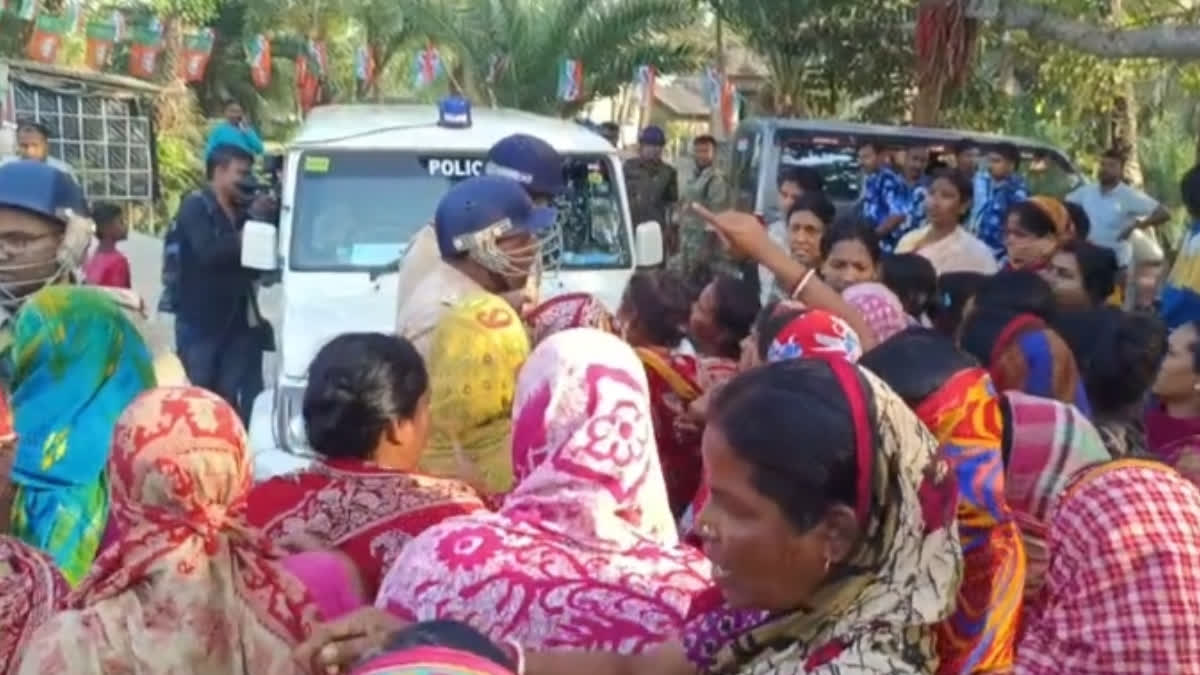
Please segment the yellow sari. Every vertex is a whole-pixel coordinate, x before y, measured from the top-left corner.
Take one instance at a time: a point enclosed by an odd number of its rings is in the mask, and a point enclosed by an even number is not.
[[[506,492],[513,484],[510,446],[511,416],[517,372],[530,353],[529,339],[520,317],[504,299],[492,294],[478,294],[465,299],[446,315],[437,326],[427,361],[431,383],[432,439],[420,465],[421,470],[434,475],[459,478],[492,495]]]

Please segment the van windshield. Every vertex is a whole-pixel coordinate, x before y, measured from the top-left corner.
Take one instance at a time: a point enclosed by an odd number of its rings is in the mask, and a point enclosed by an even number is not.
[[[306,152],[300,159],[293,213],[290,267],[302,271],[339,271],[374,270],[395,265],[418,230],[432,220],[439,200],[456,182],[483,172],[484,154],[474,155],[379,151],[341,151],[337,152]],[[563,249],[559,265],[565,269],[625,268],[632,265],[632,253],[619,193],[614,184],[608,158],[579,156],[569,158],[565,172],[569,189],[557,202]]]

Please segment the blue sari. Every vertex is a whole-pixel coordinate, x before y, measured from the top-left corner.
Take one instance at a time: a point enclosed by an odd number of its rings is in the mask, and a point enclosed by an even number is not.
[[[154,386],[152,360],[142,337],[113,299],[101,291],[79,287],[53,286],[39,291],[26,302],[13,321],[13,344],[9,354],[18,442],[12,477],[16,486],[12,514],[12,535],[50,554],[73,586],[86,574],[99,548],[108,517],[107,464],[115,422],[135,397]]]

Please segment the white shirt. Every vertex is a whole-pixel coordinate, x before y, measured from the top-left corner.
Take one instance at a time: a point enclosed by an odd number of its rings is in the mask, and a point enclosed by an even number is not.
[[[1115,252],[1120,266],[1125,267],[1131,263],[1132,249],[1128,237],[1123,241],[1117,237],[1137,219],[1148,217],[1160,207],[1158,202],[1140,190],[1121,182],[1111,190],[1105,191],[1097,184],[1090,184],[1080,187],[1065,198],[1080,205],[1087,214],[1091,224],[1089,239],[1092,243],[1111,249]]]
[[[439,260],[436,266],[414,289],[407,297],[400,297],[396,333],[411,342],[423,358],[427,357],[435,329],[445,314],[462,300],[474,294],[485,292],[484,288],[449,264]]]

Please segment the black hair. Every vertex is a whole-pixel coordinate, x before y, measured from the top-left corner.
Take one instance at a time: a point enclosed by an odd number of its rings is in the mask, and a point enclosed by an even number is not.
[[[1076,238],[1086,240],[1090,234],[1091,226],[1090,218],[1084,208],[1076,202],[1063,200],[1063,203],[1067,210],[1071,221],[1073,223]]]
[[[643,336],[657,346],[676,346],[684,337],[692,299],[688,286],[677,274],[664,270],[639,270],[629,279],[622,303],[629,303]]]
[[[957,155],[971,150],[980,149],[980,146],[977,142],[970,138],[964,137],[955,142],[953,146],[953,152]]]
[[[897,393],[909,406],[914,408],[946,384],[951,377],[964,370],[979,367],[979,363],[974,357],[959,349],[950,338],[924,327],[910,327],[884,341],[863,355],[858,364],[875,373]]]
[[[939,180],[946,180],[959,194],[960,201],[964,204],[971,203],[974,199],[974,192],[973,177],[961,170],[945,168],[939,169],[933,173],[930,183]],[[969,215],[969,209],[960,216],[960,222]]]
[[[120,205],[112,202],[102,201],[91,204],[90,214],[99,232],[116,222],[123,214],[123,210]]]
[[[929,316],[937,331],[946,336],[954,336],[959,328],[967,302],[972,298],[979,287],[988,277],[984,274],[973,272],[949,272],[940,275],[937,280],[937,291],[934,300],[930,305]]]
[[[1015,169],[1019,168],[1021,157],[1020,150],[1014,144],[1006,142],[1001,142],[992,147],[991,151],[997,154],[1013,163]]]
[[[1153,315],[1142,313],[1126,313],[1115,307],[1101,308],[1064,314],[1055,322],[1054,329],[1070,347],[1079,366],[1089,402],[1097,415],[1111,416],[1130,412],[1143,400],[1153,383],[1166,350],[1167,331],[1163,322]]]
[[[1102,306],[1115,290],[1119,269],[1116,255],[1111,249],[1099,246],[1082,239],[1074,239],[1064,243],[1060,249],[1062,252],[1074,255],[1081,275],[1082,285],[1093,305]]]
[[[768,305],[759,315],[755,323],[754,331],[757,339],[757,349],[759,358],[765,362],[768,351],[776,336],[791,322],[809,311],[808,309],[796,307],[780,307],[780,303],[776,302]]]
[[[233,144],[220,144],[215,147],[207,159],[206,164],[206,176],[210,179],[214,176],[216,169],[223,168],[236,161],[243,161],[252,165],[254,161],[254,156],[244,149]]]
[[[1006,219],[1015,214],[1022,228],[1035,237],[1041,238],[1057,236],[1057,230],[1053,220],[1048,213],[1035,203],[1031,201],[1021,201],[1010,206],[1006,214]]]
[[[606,132],[619,132],[620,127],[617,123],[610,121],[602,122],[598,128]]]
[[[433,620],[410,625],[392,634],[388,639],[384,647],[385,652],[397,652],[423,647],[439,647],[472,654],[515,672],[517,665],[505,651],[480,632],[464,623],[451,620]]]
[[[878,154],[882,153],[887,149],[879,141],[871,139],[867,139],[860,142],[857,147],[860,149],[869,147]]]
[[[1186,171],[1180,182],[1180,188],[1182,201],[1188,210],[1190,215],[1194,217],[1200,217],[1200,163]]]
[[[855,505],[858,468],[855,450],[856,432],[849,401],[829,363],[822,359],[797,359],[764,366],[737,376],[718,392],[712,404],[710,423],[720,432],[736,454],[751,466],[751,480],[757,491],[778,505],[793,528],[802,533],[816,525],[834,504]],[[872,431],[871,445],[874,457],[880,444],[876,407],[871,388],[858,373],[859,384],[866,393],[868,426]]]
[[[796,199],[792,207],[786,215],[789,222],[793,214],[806,211],[811,213],[827,227],[837,218],[837,208],[822,191],[806,191]]]
[[[303,396],[302,411],[308,441],[314,450],[327,457],[369,459],[387,425],[397,418],[404,420],[412,419],[418,410],[419,402],[429,389],[429,377],[422,358],[410,342],[400,337],[378,333],[348,333],[336,337],[319,350],[309,369],[308,383]]]
[[[1040,275],[1030,270],[1003,270],[996,274],[985,279],[976,290],[974,297],[974,306],[976,310],[986,308],[1006,311],[1014,315],[1024,313],[1032,314],[1048,322],[1053,321],[1057,305],[1052,288]]]
[[[718,144],[716,138],[709,134],[703,134],[695,137],[693,140],[693,145],[708,144],[715,148]]]
[[[828,228],[822,238],[820,247],[822,259],[827,259],[835,245],[843,241],[858,241],[863,244],[874,264],[878,264],[882,255],[879,238],[872,226],[860,217],[852,214],[839,217],[835,222],[832,227]]]
[[[901,301],[906,311],[910,316],[919,317],[926,314],[936,297],[937,287],[937,273],[931,262],[921,255],[909,253],[888,256],[883,259],[882,268],[882,283],[890,289]]]
[[[805,193],[812,192],[824,192],[824,178],[817,169],[807,166],[791,166],[780,170],[777,183],[780,187],[786,183],[793,183],[800,187]]]
[[[740,343],[748,335],[761,307],[760,293],[757,285],[732,276],[720,275],[713,280],[716,300],[716,322],[722,333],[721,341],[717,346],[721,356],[737,359],[740,353]]]
[[[51,140],[53,136],[49,126],[39,120],[29,119],[25,119],[18,122],[17,129],[18,133],[32,131],[39,134],[47,141]]]
[[[1200,373],[1200,319],[1192,319],[1178,327],[1191,326],[1198,338],[1192,343],[1191,350],[1193,358],[1192,369],[1194,373]]]
[[[1113,147],[1103,152],[1101,156],[1104,159],[1112,159],[1117,161],[1123,165],[1128,161],[1128,154],[1120,148]]]

